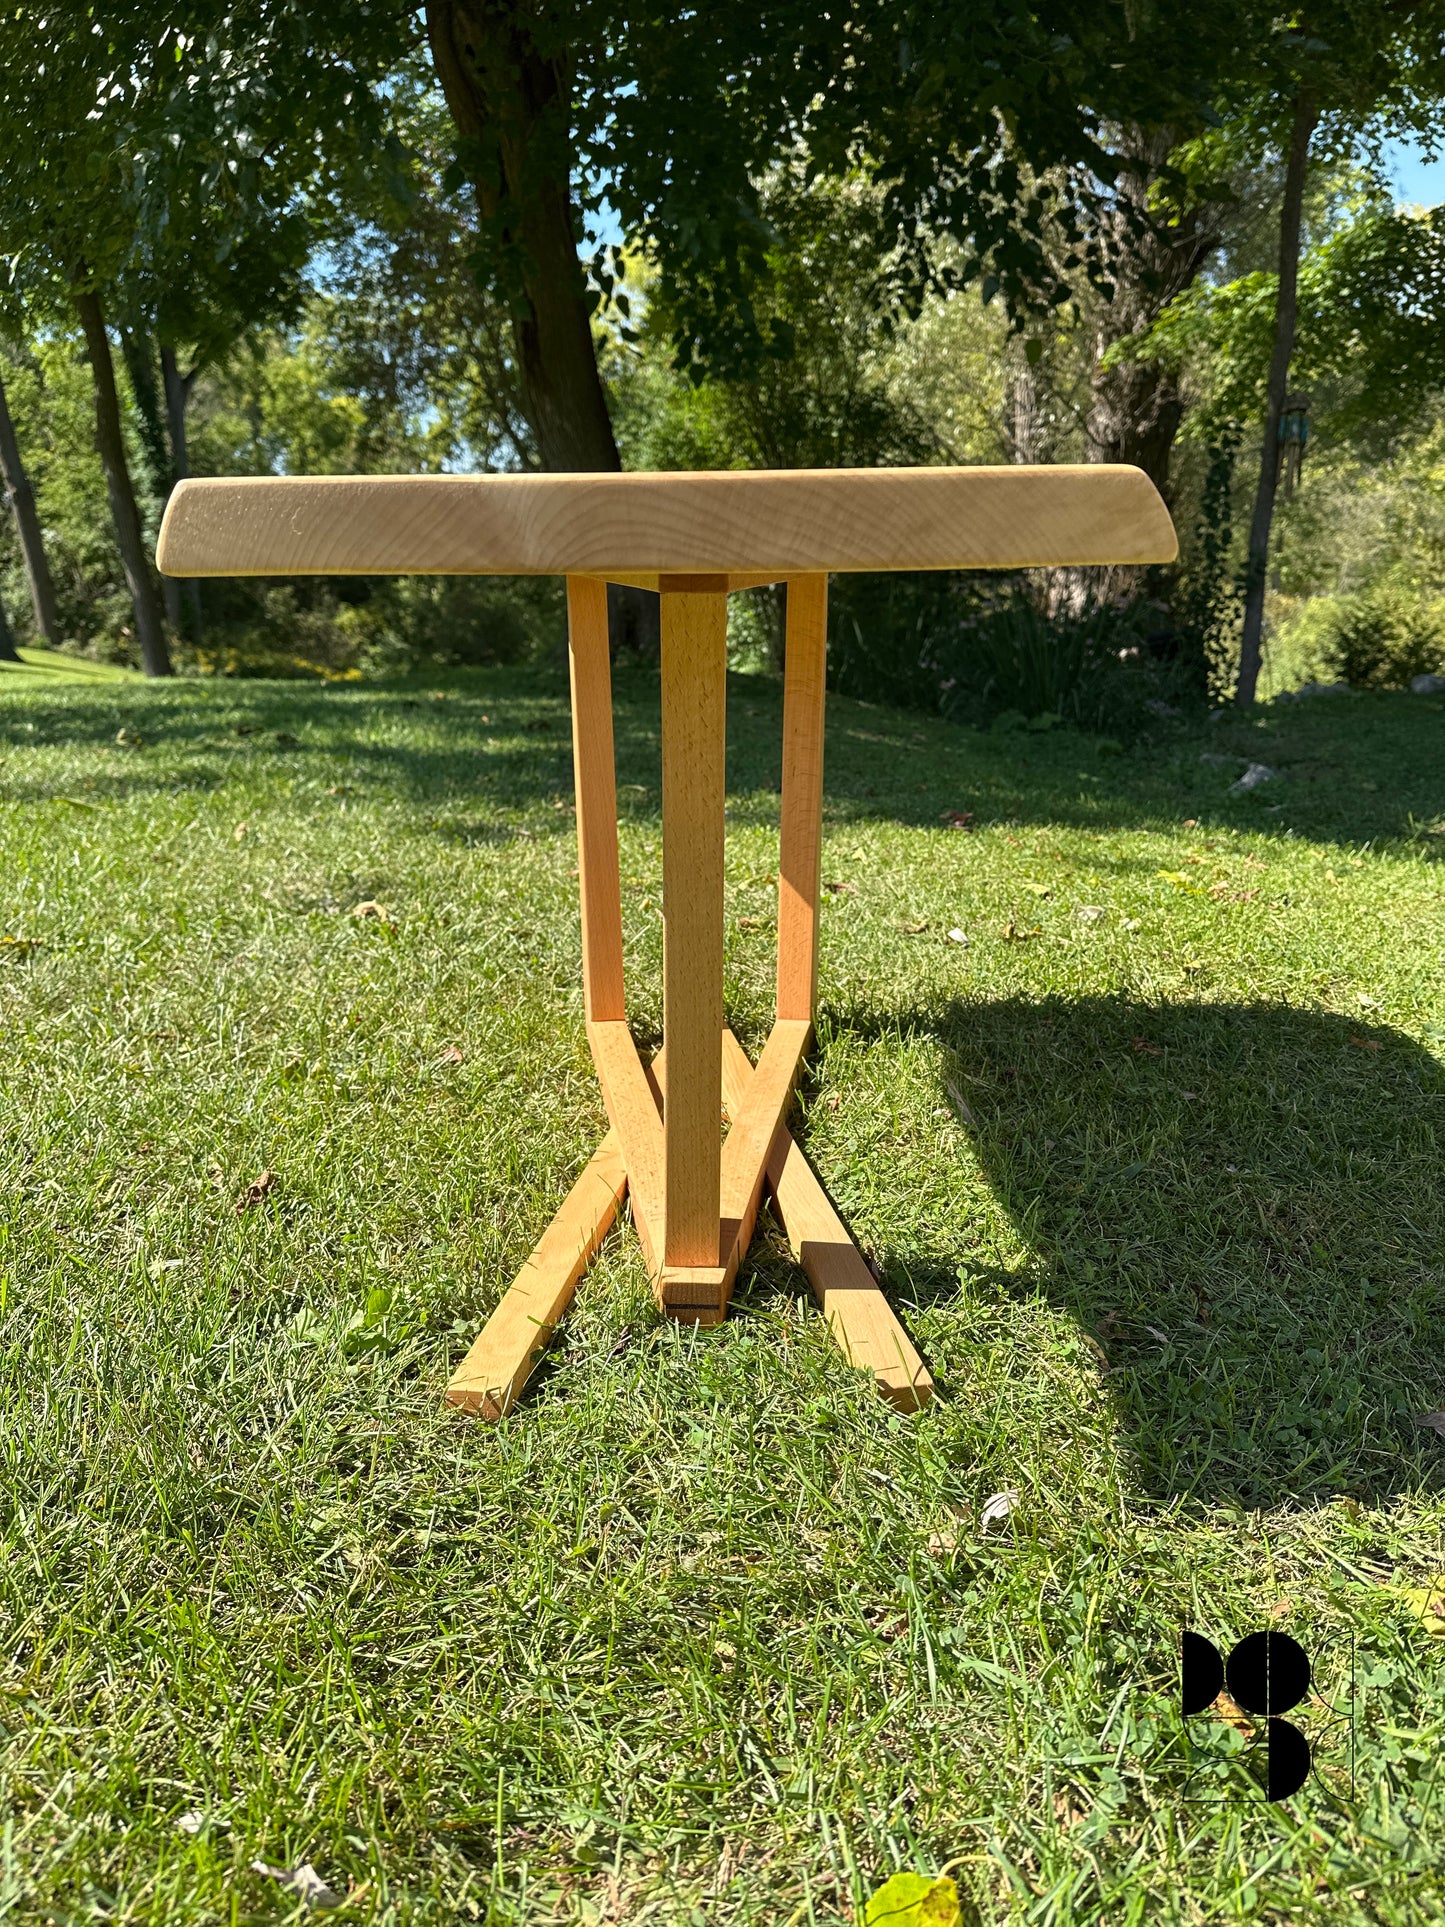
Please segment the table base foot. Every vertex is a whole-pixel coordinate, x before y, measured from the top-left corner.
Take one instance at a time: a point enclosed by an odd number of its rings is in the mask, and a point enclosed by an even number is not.
[[[851,1366],[871,1373],[878,1393],[898,1410],[915,1411],[928,1403],[934,1388],[928,1372],[783,1120],[811,1027],[793,1023],[777,1025],[757,1068],[729,1030],[723,1036],[721,1094],[739,1144],[732,1161],[720,1231],[720,1265],[655,1269],[659,1307],[677,1321],[711,1329],[724,1320],[739,1262],[752,1236],[764,1180],[792,1251],[804,1270],[836,1342]],[[623,1138],[613,1129],[605,1138],[448,1384],[446,1399],[490,1423],[512,1410],[630,1187]],[[639,1065],[659,1116],[665,1100],[666,1063],[661,1053],[651,1065]],[[652,1269],[660,1242],[655,1225],[639,1219],[634,1196],[634,1220]],[[638,1141],[635,1121],[628,1135]]]

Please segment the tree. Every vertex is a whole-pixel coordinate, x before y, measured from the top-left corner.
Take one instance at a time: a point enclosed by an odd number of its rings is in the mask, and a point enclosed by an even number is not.
[[[844,12],[797,0],[753,6],[634,8],[593,0],[426,0],[428,42],[457,130],[457,177],[472,181],[481,221],[478,269],[511,311],[522,392],[544,467],[614,468],[619,464],[588,317],[600,299],[628,312],[619,251],[594,244],[588,277],[576,256],[604,197],[656,269],[682,365],[735,380],[791,350],[789,331],[752,298],[769,284],[772,236],[758,187],[775,161],[794,153],[809,174],[844,177],[861,162],[883,189],[876,239],[901,299],[915,310],[927,286],[976,280],[1019,307],[1069,299],[1068,271],[1089,255],[1089,212],[1107,193],[1114,166],[1099,136],[1105,120],[1191,121],[1236,56],[1242,7],[1224,3],[1200,10],[1188,35],[1142,6],[1054,4],[1023,11],[997,0],[967,10],[899,8],[892,0],[861,0]],[[1046,228],[1078,251],[1055,269],[1042,242]],[[933,243],[943,234],[961,244],[945,262]]]
[[[1445,6],[1438,0],[1405,8],[1378,0],[1313,0],[1264,38],[1259,69],[1267,78],[1240,98],[1241,115],[1282,158],[1284,171],[1273,338],[1265,395],[1262,451],[1250,527],[1236,700],[1244,706],[1254,702],[1260,665],[1269,546],[1280,467],[1280,432],[1297,329],[1302,207],[1312,144],[1337,154],[1350,151],[1367,132],[1378,142],[1388,132],[1414,131],[1435,139],[1439,99],[1445,88]]]
[[[41,641],[54,648],[61,638],[55,593],[31,481],[23,463],[3,382],[0,380],[0,475],[16,526],[34,614],[36,631]]]
[[[180,306],[241,248],[284,229],[298,199],[364,156],[383,166],[391,156],[375,85],[413,30],[384,0],[353,0],[340,19],[305,0],[195,0],[169,7],[158,0],[89,0],[59,11],[25,0],[0,18],[0,132],[6,139],[7,165],[0,177],[0,245],[30,303],[62,324],[71,316],[81,324],[95,377],[97,435],[145,668],[154,675],[169,672],[169,653],[160,602],[143,542],[107,331],[108,309],[123,323],[137,290],[165,288]],[[172,403],[184,402],[184,379],[177,366]]]

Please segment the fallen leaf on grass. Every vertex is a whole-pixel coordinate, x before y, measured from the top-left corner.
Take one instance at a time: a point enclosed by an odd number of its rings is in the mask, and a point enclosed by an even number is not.
[[[1042,936],[1042,928],[1037,926],[1029,927],[1020,924],[1011,918],[1002,931],[1002,940],[1011,943],[1023,943]]]
[[[825,881],[823,885],[824,890],[830,894],[856,894],[859,886],[850,881]]]
[[[1010,1488],[993,1495],[985,1502],[980,1514],[980,1527],[985,1529],[995,1522],[1009,1517],[1019,1501],[1019,1490]]]
[[[439,1065],[458,1064],[464,1062],[464,1053],[457,1045],[450,1045],[441,1055],[437,1061]]]
[[[755,931],[767,927],[768,919],[758,916],[741,916],[736,919],[736,928],[741,931]]]
[[[1419,1587],[1388,1587],[1419,1619],[1425,1631],[1434,1636],[1445,1635],[1445,1574],[1436,1574],[1426,1585]]]
[[[954,927],[947,932],[947,940],[955,944],[968,945],[969,941],[968,934],[959,927]]]
[[[1037,882],[1025,881],[1022,886],[1037,898],[1048,898],[1051,894],[1050,886]]]
[[[374,900],[367,900],[357,904],[351,911],[352,919],[374,919],[385,925],[392,922],[390,914],[382,904]]]
[[[126,747],[138,748],[143,746],[143,739],[140,734],[125,726],[118,730],[114,739],[117,744]]]
[[[1147,1054],[1158,1057],[1165,1054],[1163,1048],[1155,1045],[1136,1035],[1131,1041],[1132,1047],[1137,1054]]]
[[[1363,1038],[1351,1035],[1348,1039],[1348,1043],[1357,1048],[1370,1051],[1378,1051],[1383,1048],[1381,1040]]]
[[[324,793],[328,796],[351,794],[352,786],[345,784],[336,784],[326,788]]]
[[[1083,905],[1076,909],[1075,915],[1077,919],[1086,922],[1095,922],[1105,917],[1107,913],[1105,906],[1091,905]]]
[[[250,1184],[237,1200],[235,1210],[238,1215],[264,1200],[274,1187],[276,1181],[274,1172],[267,1168]]]
[[[1247,1737],[1253,1737],[1255,1730],[1255,1723],[1239,1706],[1226,1689],[1217,1696],[1213,1710],[1217,1711],[1225,1721]]]
[[[936,1878],[912,1872],[901,1872],[893,1875],[867,1902],[862,1918],[862,1927],[960,1927],[961,1912],[956,1883],[946,1876]]]
[[[304,1905],[322,1908],[334,1908],[343,1904],[342,1897],[335,1893],[319,1875],[310,1863],[304,1863],[293,1869],[278,1868],[258,1859],[251,1863],[251,1871],[278,1882],[298,1894]]]
[[[1433,1430],[1440,1436],[1445,1437],[1445,1410],[1438,1410],[1415,1416],[1415,1423],[1421,1427]]]
[[[904,934],[917,935],[926,932],[929,926],[926,920],[922,921],[913,921],[901,920],[896,925],[897,929]]]
[[[970,811],[953,811],[946,812],[943,819],[947,827],[957,830],[968,831],[972,829],[974,821],[974,813]]]
[[[249,823],[245,820],[238,824],[233,832],[233,840],[239,843],[244,839],[248,832],[249,828]]]

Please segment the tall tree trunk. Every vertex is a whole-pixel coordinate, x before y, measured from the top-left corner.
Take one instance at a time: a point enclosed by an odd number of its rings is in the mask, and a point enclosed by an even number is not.
[[[77,286],[75,300],[91,361],[95,394],[96,446],[104,469],[115,534],[132,603],[143,668],[147,676],[169,676],[172,672],[162,610],[145,550],[141,521],[128,466],[111,350],[100,300],[95,291]]]
[[[188,479],[190,475],[186,411],[198,370],[194,365],[185,375],[181,373],[174,348],[162,344],[160,354],[173,475],[176,482]],[[185,578],[178,584],[184,591],[189,617],[189,633],[192,643],[201,642],[204,626],[200,582],[195,578]]]
[[[2,602],[0,602],[0,662],[20,663],[20,659],[13,635]]]
[[[509,279],[516,354],[526,408],[544,469],[566,471],[616,471],[621,467],[593,345],[585,275],[579,262],[571,187],[571,49],[544,45],[536,31],[541,14],[524,0],[427,0],[426,19],[435,71],[464,146],[472,155],[472,178],[481,219]]]
[[[1310,91],[1302,82],[1296,91],[1281,214],[1278,287],[1275,338],[1267,385],[1267,406],[1260,472],[1250,529],[1236,701],[1246,707],[1254,702],[1261,661],[1262,635],[1269,543],[1280,463],[1279,432],[1297,323],[1297,288],[1303,196],[1310,142],[1320,112]]]
[[[169,496],[173,481],[171,458],[163,421],[154,346],[149,334],[123,327],[120,332],[122,349],[138,419],[151,493],[157,506],[163,508]],[[162,576],[160,587],[167,620],[173,633],[179,634],[181,627],[181,590],[179,580]]]
[[[1161,221],[1151,209],[1151,196],[1181,136],[1176,128],[1124,126],[1114,131],[1109,145],[1124,161],[1118,179],[1118,206],[1104,233],[1113,298],[1098,311],[1086,428],[1087,461],[1139,466],[1169,503],[1172,449],[1185,413],[1177,375],[1159,360],[1130,355],[1108,360],[1111,348],[1146,335],[1167,306],[1195,282],[1219,239],[1222,203],[1194,202],[1174,221]],[[1125,603],[1142,592],[1148,571],[1136,565],[1113,565],[1086,573],[1089,595]]]
[[[14,515],[39,638],[50,647],[58,646],[61,636],[55,593],[31,482],[23,464],[4,388],[0,381],[0,470],[7,500]]]

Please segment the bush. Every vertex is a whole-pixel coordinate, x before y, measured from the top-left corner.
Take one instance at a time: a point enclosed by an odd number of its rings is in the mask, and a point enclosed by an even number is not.
[[[1338,598],[1326,631],[1326,661],[1334,676],[1358,688],[1404,688],[1415,675],[1445,671],[1445,603],[1383,586],[1354,596]]]
[[[1032,598],[1018,594],[964,622],[955,643],[955,672],[942,700],[945,713],[965,721],[995,725],[1009,717],[1036,727],[1058,722],[1128,738],[1140,734],[1157,720],[1198,704],[1204,693],[1203,681],[1181,637],[1167,625],[1167,610],[1145,599],[1126,606],[1085,601],[1075,612],[1049,614]]]
[[[1207,671],[1191,636],[1171,626],[1166,606],[1143,598],[1126,607],[1084,599],[1075,613],[1049,615],[1042,605],[1037,577],[901,574],[833,578],[830,612],[830,684],[848,696],[942,712],[960,722],[989,727],[1005,717],[1043,728],[1059,723],[1126,737],[1136,735],[1167,713],[1201,704],[1207,690]]]
[[[206,584],[206,632],[202,645],[177,659],[206,673],[248,677],[348,679],[405,672],[421,664],[488,665],[539,659],[561,645],[565,632],[562,585],[554,578],[404,577],[400,578],[314,578],[298,582],[215,582]]]

